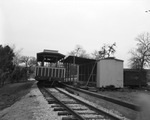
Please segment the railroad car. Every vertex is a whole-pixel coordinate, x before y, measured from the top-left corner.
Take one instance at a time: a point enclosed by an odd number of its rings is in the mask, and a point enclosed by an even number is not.
[[[132,87],[145,86],[147,85],[147,77],[146,79],[147,74],[146,70],[141,71],[134,69],[124,69],[124,86]]]
[[[55,80],[63,80],[65,76],[65,69],[61,63],[59,61],[65,57],[66,56],[57,52],[59,51],[53,50],[44,50],[43,52],[37,53],[37,65],[35,69],[35,79],[38,81],[42,82],[46,82],[51,81],[51,82]]]

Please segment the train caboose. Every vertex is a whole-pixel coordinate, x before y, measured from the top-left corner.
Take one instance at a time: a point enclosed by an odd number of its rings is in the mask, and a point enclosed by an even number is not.
[[[59,61],[63,59],[66,56],[57,52],[59,51],[53,50],[44,50],[43,52],[37,53],[37,65],[35,69],[35,79],[40,82],[52,82],[56,80],[63,80],[65,76],[65,69],[61,63]]]

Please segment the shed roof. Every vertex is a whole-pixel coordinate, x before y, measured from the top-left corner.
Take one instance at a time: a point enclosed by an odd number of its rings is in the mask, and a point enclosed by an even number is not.
[[[57,52],[52,52],[48,51],[50,52],[45,51],[43,52],[41,52],[37,53],[37,61],[40,62],[38,61],[43,61],[44,59],[44,62],[56,62],[65,57],[66,56]]]
[[[74,59],[75,60],[75,64],[81,65],[79,64],[84,64],[92,62],[93,62],[97,61],[95,59],[91,59],[85,58],[74,56],[69,56],[63,60],[62,61],[62,62],[67,63],[74,63]]]
[[[122,62],[125,62],[123,60],[117,59],[114,57],[106,57],[108,58],[100,59],[101,60],[114,60]]]

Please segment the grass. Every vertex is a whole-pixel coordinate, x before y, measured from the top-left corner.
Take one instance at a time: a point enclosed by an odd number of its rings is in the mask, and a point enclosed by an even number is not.
[[[12,84],[8,84],[1,88],[0,89],[0,110],[2,110],[7,107],[11,106],[13,104],[17,101],[21,99],[21,97],[22,97],[28,93],[30,89],[34,82],[32,80],[32,82],[16,83]]]
[[[99,91],[98,93],[111,97],[113,97],[119,99],[123,101],[130,102],[130,103],[137,104],[137,98],[140,96],[138,95],[145,93],[143,94],[147,94],[150,95],[150,92],[145,90],[138,90],[126,89],[128,90],[120,91]]]

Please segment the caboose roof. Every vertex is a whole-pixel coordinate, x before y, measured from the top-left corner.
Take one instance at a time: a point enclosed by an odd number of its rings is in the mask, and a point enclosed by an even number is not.
[[[60,60],[66,56],[60,53],[59,54],[57,50],[57,52],[53,50],[45,50],[42,52],[37,53],[37,60],[38,62],[42,62],[44,59],[44,62],[53,62],[54,63]]]

